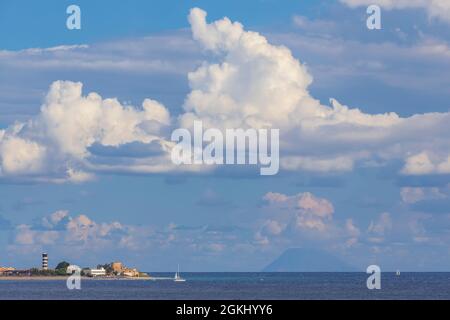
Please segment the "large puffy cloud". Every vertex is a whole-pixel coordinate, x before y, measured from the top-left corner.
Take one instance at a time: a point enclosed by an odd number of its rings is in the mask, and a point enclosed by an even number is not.
[[[443,21],[450,22],[450,2],[446,0],[379,0],[375,1],[369,0],[341,0],[341,2],[351,7],[368,6],[374,4],[376,4],[390,10],[393,9],[425,9],[430,17],[435,18],[441,19]]]
[[[289,170],[330,171],[343,171],[352,169],[356,161],[377,159],[388,160],[396,159],[405,160],[415,153],[426,152],[442,163],[422,173],[447,173],[445,164],[450,150],[449,141],[445,138],[450,133],[447,125],[450,120],[449,113],[438,113],[420,114],[407,118],[402,118],[395,113],[377,114],[367,114],[358,109],[350,108],[331,98],[331,107],[323,105],[309,94],[308,87],[312,81],[312,77],[305,66],[295,59],[286,47],[272,45],[260,34],[244,30],[242,25],[226,18],[210,24],[206,23],[206,13],[199,9],[193,9],[189,17],[194,37],[203,47],[217,55],[219,63],[205,63],[195,71],[189,74],[189,82],[192,90],[186,100],[184,107],[186,113],[180,116],[180,123],[188,128],[194,119],[201,120],[208,126],[219,127],[260,127],[280,128],[281,135],[282,167]],[[406,175],[411,173],[407,163],[403,171]]]
[[[82,97],[82,84],[78,83],[57,81],[53,84],[47,96],[46,103],[42,108],[40,116],[36,123],[31,124],[31,126],[40,127],[49,138],[53,140],[63,154],[68,154],[81,159],[86,156],[88,147],[96,142],[109,147],[136,141],[150,143],[158,137],[147,128],[153,121],[164,125],[170,122],[168,111],[158,102],[151,100],[144,100],[142,110],[138,110],[129,106],[123,106],[117,99],[102,99],[97,93],[90,93],[87,97]]]
[[[153,172],[164,171],[166,167],[170,166],[170,159],[166,150],[169,143],[161,139],[161,131],[170,124],[170,114],[164,106],[156,101],[149,99],[145,99],[140,109],[121,104],[117,99],[104,99],[96,93],[91,93],[86,96],[82,96],[82,84],[68,81],[56,81],[51,86],[39,115],[25,123],[19,123],[4,130],[0,136],[0,172],[3,177],[22,175],[27,175],[49,177],[55,181],[69,180],[79,182],[89,180],[92,176],[88,171],[121,169],[118,170],[133,170],[134,166],[138,166],[140,171],[148,171]],[[93,145],[97,144],[107,147],[117,148],[135,142],[146,144],[157,144],[157,150],[150,159],[137,159],[124,166],[120,163],[102,162],[102,159],[94,159],[89,149]]]
[[[155,100],[145,100],[140,109],[121,104],[117,99],[104,99],[94,92],[83,97],[81,83],[57,81],[52,85],[39,115],[25,123],[18,123],[0,132],[0,173],[3,177],[26,176],[54,181],[86,181],[97,171],[147,173],[172,171],[180,168],[171,164],[169,155],[171,146],[166,132],[174,126],[191,127],[194,120],[203,120],[205,127],[230,128],[280,128],[282,169],[331,172],[352,170],[359,162],[405,160],[403,174],[444,174],[450,172],[448,161],[450,153],[449,129],[450,113],[429,113],[403,118],[394,113],[368,114],[356,108],[350,108],[331,98],[331,106],[323,105],[309,93],[308,87],[313,79],[306,67],[293,56],[287,47],[271,45],[265,37],[255,32],[245,31],[242,25],[227,18],[208,24],[205,11],[192,8],[189,18],[194,38],[202,47],[215,55],[214,62],[205,62],[188,76],[191,91],[186,98],[181,115],[176,123],[171,123],[167,109]],[[139,156],[127,157],[121,156],[131,148]],[[198,165],[183,169],[200,170]]]
[[[299,102],[305,104],[305,112],[309,105],[312,110],[317,106],[317,102],[311,99],[306,90],[312,79],[303,66],[293,57],[288,49],[284,47],[276,47],[269,44],[265,38],[257,33],[244,31],[243,26],[238,23],[233,23],[226,18],[207,25],[205,18],[207,13],[198,9],[192,9],[189,19],[192,27],[193,36],[205,48],[223,56],[222,63],[205,63],[197,70],[189,74],[189,81],[192,91],[187,98],[185,105],[186,114],[182,117],[182,123],[191,121],[191,117],[198,117],[215,127],[259,127],[276,125],[285,127],[290,122],[289,117]]]

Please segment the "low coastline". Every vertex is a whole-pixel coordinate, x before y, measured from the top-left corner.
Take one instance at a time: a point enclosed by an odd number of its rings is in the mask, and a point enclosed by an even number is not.
[[[0,276],[0,281],[50,281],[55,280],[66,281],[70,276]],[[87,277],[83,276],[80,278],[84,281],[85,280],[100,280],[104,281],[121,280],[133,280],[131,281],[140,280],[157,280],[156,278],[148,277]]]

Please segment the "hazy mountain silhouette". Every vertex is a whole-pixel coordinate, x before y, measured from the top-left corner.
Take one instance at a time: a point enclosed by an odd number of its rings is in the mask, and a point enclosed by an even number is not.
[[[263,269],[264,272],[344,272],[357,271],[355,268],[342,261],[342,260],[325,251],[316,249],[306,248],[292,248],[285,251],[275,260]]]

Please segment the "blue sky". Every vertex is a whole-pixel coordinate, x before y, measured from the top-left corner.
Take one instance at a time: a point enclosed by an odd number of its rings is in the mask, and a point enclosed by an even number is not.
[[[366,27],[365,0],[357,0],[360,6],[350,7],[343,1],[181,1],[39,1],[1,1],[0,12],[0,265],[23,267],[38,265],[40,251],[48,251],[54,263],[63,259],[85,266],[116,260],[150,271],[172,270],[179,262],[188,271],[260,271],[288,248],[313,248],[340,258],[361,271],[372,262],[391,270],[447,270],[450,266],[450,169],[448,131],[450,91],[450,23],[425,2],[416,8],[388,6],[382,9],[382,30],[369,31]],[[294,161],[283,165],[277,176],[261,177],[254,168],[227,166],[210,171],[194,172],[152,168],[153,163],[167,166],[160,148],[146,158],[141,155],[152,147],[145,136],[135,135],[136,127],[126,121],[141,121],[144,99],[152,99],[156,114],[158,141],[163,141],[170,130],[178,126],[191,106],[196,117],[219,124],[220,100],[212,100],[205,114],[199,109],[211,92],[199,99],[189,94],[212,83],[216,84],[223,94],[241,103],[242,110],[247,102],[259,108],[258,119],[279,126],[282,137],[281,157]],[[211,26],[206,36],[195,30],[204,23],[199,16],[191,16],[192,29],[187,17],[194,6],[206,11],[208,24],[226,17],[243,25],[242,35],[255,30],[269,42],[261,50],[278,52],[279,57],[268,55],[263,59],[252,51],[215,41],[225,48],[223,53],[207,47],[218,31],[225,39],[230,33]],[[235,88],[198,75],[197,83],[187,78],[205,66],[228,64],[239,70],[240,79],[254,79]],[[115,116],[105,111],[106,100],[98,107],[105,116],[96,119],[78,110],[92,107],[83,97],[94,91],[104,99],[116,98],[123,130],[116,136],[116,126],[103,120]],[[67,5],[76,3],[82,11],[82,29],[69,31],[65,26]],[[267,85],[248,68],[250,60],[264,72],[278,63],[280,68],[262,75],[264,80],[274,76],[277,90],[264,101]],[[307,110],[322,110],[330,115],[318,122],[314,132],[303,130],[317,119],[305,120]],[[290,96],[300,100],[286,121],[275,122],[271,110],[291,111]],[[83,83],[82,96],[65,100],[54,98],[78,93],[77,82]],[[232,113],[224,115],[231,124],[241,120]],[[131,105],[135,111],[129,118],[122,110]],[[302,65],[284,70],[282,62],[295,66],[298,59]],[[253,94],[240,96],[240,86]],[[277,50],[284,45],[293,56]],[[303,85],[308,73],[312,84]],[[165,123],[165,112],[170,115],[170,124]]]
[[[279,25],[290,19],[293,12],[301,12],[316,15],[321,11],[322,3],[332,3],[332,1],[287,1],[280,5],[278,1],[269,0],[229,1],[213,2],[205,0],[201,1],[151,1],[133,0],[126,3],[116,0],[106,2],[98,1],[63,1],[45,1],[41,3],[26,1],[2,1],[1,8],[2,48],[7,49],[22,49],[32,47],[48,47],[62,44],[74,44],[126,37],[144,36],[150,33],[185,28],[189,27],[186,16],[190,8],[197,6],[206,9],[212,19],[218,19],[224,16],[231,16],[249,26],[266,26]],[[64,28],[67,16],[62,14],[70,4],[76,4],[83,8],[83,29],[77,32],[70,32]],[[4,32],[8,30],[14,30],[14,32]]]

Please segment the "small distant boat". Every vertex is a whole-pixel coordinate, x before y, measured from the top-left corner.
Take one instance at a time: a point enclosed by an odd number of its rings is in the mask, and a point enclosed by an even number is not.
[[[396,272],[396,276],[400,276],[400,270],[397,270]]]
[[[186,280],[180,276],[179,268],[179,264],[178,267],[178,269],[176,273],[175,272],[174,281],[177,282],[185,282]]]

